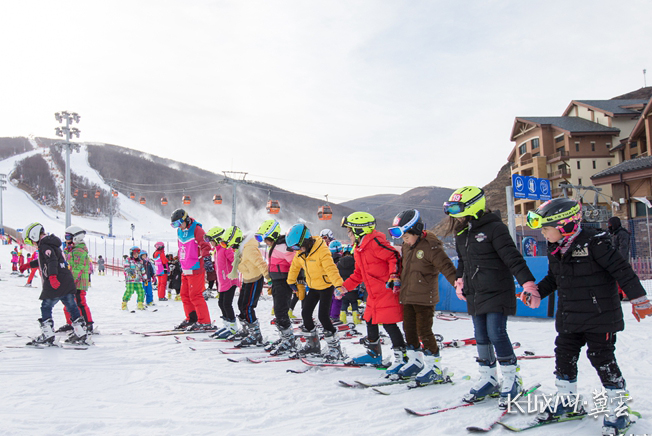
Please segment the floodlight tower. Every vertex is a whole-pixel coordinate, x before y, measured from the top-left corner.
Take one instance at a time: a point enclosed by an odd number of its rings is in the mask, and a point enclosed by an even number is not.
[[[55,128],[56,136],[65,137],[65,142],[59,142],[55,144],[58,148],[62,148],[66,151],[65,162],[65,211],[66,215],[65,220],[65,225],[67,229],[71,224],[71,189],[70,166],[70,153],[72,149],[79,151],[81,145],[69,142],[72,135],[79,138],[80,130],[74,127],[69,126],[74,122],[79,124],[80,116],[74,112],[63,111],[55,113],[55,118],[57,122],[61,123],[65,122],[65,126]]]

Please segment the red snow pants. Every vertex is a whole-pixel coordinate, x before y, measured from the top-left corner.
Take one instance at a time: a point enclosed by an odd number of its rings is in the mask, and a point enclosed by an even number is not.
[[[157,276],[157,282],[158,298],[160,299],[165,297],[166,295],[167,280],[168,278],[167,274],[162,274],[164,275]]]
[[[187,320],[190,313],[194,311],[197,316],[197,322],[203,324],[210,324],[211,322],[209,311],[202,292],[205,290],[205,274],[195,274],[193,275],[182,275],[182,280],[180,293],[186,317]]]

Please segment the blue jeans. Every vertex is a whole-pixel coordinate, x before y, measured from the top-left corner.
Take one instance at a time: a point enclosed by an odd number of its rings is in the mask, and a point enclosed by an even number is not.
[[[52,309],[58,301],[62,302],[70,314],[72,321],[77,320],[81,315],[79,309],[75,300],[75,293],[67,294],[59,298],[47,299],[42,300],[41,309],[41,319],[43,320],[52,319]]]
[[[506,330],[507,316],[501,313],[495,312],[472,316],[474,326],[475,336],[480,360],[488,361],[488,363],[493,364],[495,360],[493,353],[493,348],[499,361],[506,361],[515,360],[515,356],[511,342]]]

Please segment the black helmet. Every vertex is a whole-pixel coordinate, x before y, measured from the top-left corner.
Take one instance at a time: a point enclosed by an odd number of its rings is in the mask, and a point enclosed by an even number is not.
[[[424,224],[420,217],[419,211],[415,209],[411,209],[400,212],[393,220],[393,226],[388,229],[389,234],[394,238],[397,239],[401,237],[406,233],[417,235],[421,235],[424,230]]]
[[[171,215],[171,222],[172,226],[176,228],[180,226],[182,222],[187,221],[189,217],[187,213],[184,209],[176,209]]]
[[[574,232],[581,219],[582,213],[582,207],[580,203],[574,200],[566,198],[557,198],[542,203],[536,210],[527,212],[527,223],[530,228],[535,229],[548,226],[554,227],[558,229],[565,235],[569,234]]]

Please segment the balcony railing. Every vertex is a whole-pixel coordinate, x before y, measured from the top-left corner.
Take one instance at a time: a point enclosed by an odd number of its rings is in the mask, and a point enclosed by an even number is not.
[[[557,161],[568,160],[569,158],[569,154],[567,151],[563,150],[555,153],[547,157],[547,163],[552,163]]]
[[[555,198],[563,196],[563,189],[561,188],[553,188],[551,191],[551,195],[554,199]],[[569,188],[566,189],[566,193],[568,196],[572,196],[573,191]]]
[[[548,174],[548,179],[553,180],[561,178],[566,178],[570,177],[570,170],[568,169],[563,169],[555,171],[554,171]]]

